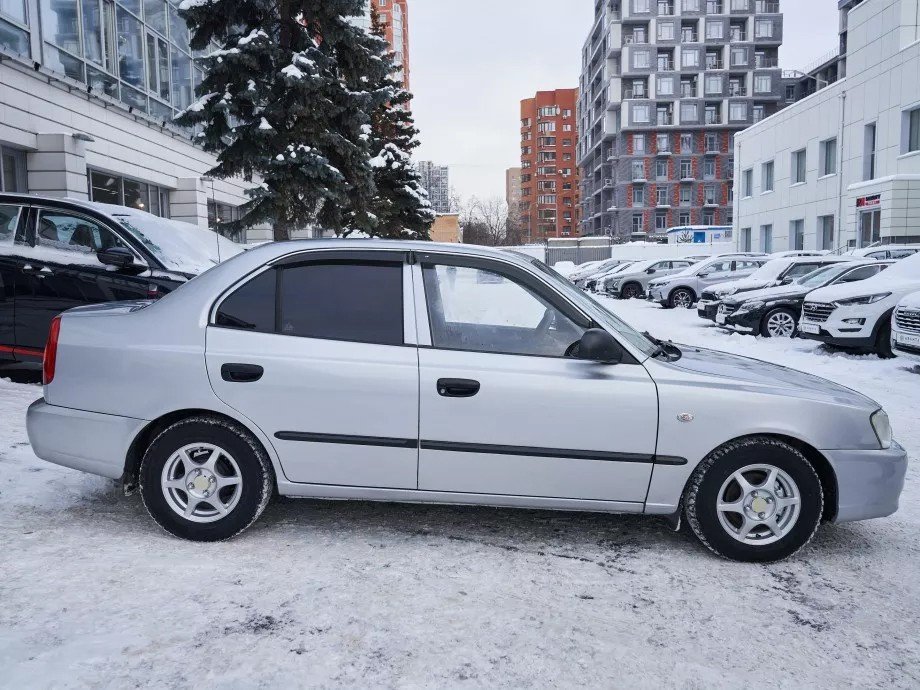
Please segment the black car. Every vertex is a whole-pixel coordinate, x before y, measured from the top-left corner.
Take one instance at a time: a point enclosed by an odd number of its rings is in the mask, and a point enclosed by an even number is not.
[[[869,260],[833,264],[819,269],[788,284],[745,293],[736,297],[727,297],[722,300],[716,318],[718,324],[737,330],[769,337],[791,337],[795,334],[805,298],[811,291],[830,285],[861,281],[876,275],[890,266],[894,262]]]
[[[215,234],[187,224],[177,223],[131,208],[71,200],[41,198],[30,195],[0,194],[0,363],[20,362],[37,363],[41,361],[51,321],[58,314],[73,307],[110,301],[155,299],[169,292],[217,262],[216,255],[228,258],[243,249]]]

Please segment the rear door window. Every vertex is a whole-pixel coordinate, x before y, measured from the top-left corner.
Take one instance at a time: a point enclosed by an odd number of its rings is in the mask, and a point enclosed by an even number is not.
[[[279,292],[279,331],[282,335],[395,346],[404,344],[403,299],[403,262],[341,260],[288,266],[282,269]]]

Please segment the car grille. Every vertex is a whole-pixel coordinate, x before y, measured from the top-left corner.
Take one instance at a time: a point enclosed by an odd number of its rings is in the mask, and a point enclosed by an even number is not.
[[[703,291],[701,299],[705,301],[717,301],[718,299],[717,295],[712,291]]]
[[[899,330],[916,333],[920,333],[920,311],[901,308],[896,311],[896,323]]]
[[[724,315],[730,315],[736,312],[740,307],[740,305],[731,305],[723,303],[719,306],[718,313]]]
[[[803,312],[806,319],[813,322],[823,323],[827,321],[831,314],[835,311],[836,307],[832,304],[820,303],[804,303]]]

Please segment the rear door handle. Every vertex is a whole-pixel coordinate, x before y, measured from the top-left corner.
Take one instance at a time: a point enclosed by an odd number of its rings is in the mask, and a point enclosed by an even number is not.
[[[235,383],[247,383],[256,382],[261,379],[264,373],[263,367],[257,365],[228,363],[221,366],[221,375],[224,381]]]
[[[443,397],[466,398],[475,396],[480,390],[481,385],[478,381],[466,379],[445,379],[438,379],[437,386],[438,393]]]

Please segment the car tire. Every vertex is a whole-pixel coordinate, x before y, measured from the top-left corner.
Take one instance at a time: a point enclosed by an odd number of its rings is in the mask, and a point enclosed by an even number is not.
[[[178,537],[194,541],[209,542],[229,539],[244,531],[261,515],[274,492],[275,478],[271,463],[263,447],[248,431],[230,421],[210,416],[198,416],[175,422],[157,435],[144,454],[139,473],[140,493],[148,513],[166,531]]]
[[[892,347],[891,338],[892,337],[890,316],[885,319],[885,323],[881,327],[877,336],[875,350],[876,354],[883,359],[892,359],[896,357]]]
[[[768,312],[764,317],[761,324],[761,336],[766,338],[779,337],[793,337],[796,331],[798,320],[798,316],[793,310],[783,307],[779,307]]]
[[[621,290],[621,299],[634,299],[640,297],[642,294],[642,287],[637,283],[627,283]]]
[[[716,450],[702,462],[691,477],[684,499],[684,512],[692,531],[703,544],[717,555],[735,561],[765,563],[778,561],[791,557],[812,539],[821,521],[824,505],[822,484],[814,468],[801,452],[786,442],[770,437],[753,437],[729,443]]]
[[[681,308],[690,309],[696,301],[696,296],[692,290],[688,288],[678,288],[672,292],[669,298],[669,304],[671,308]]]

